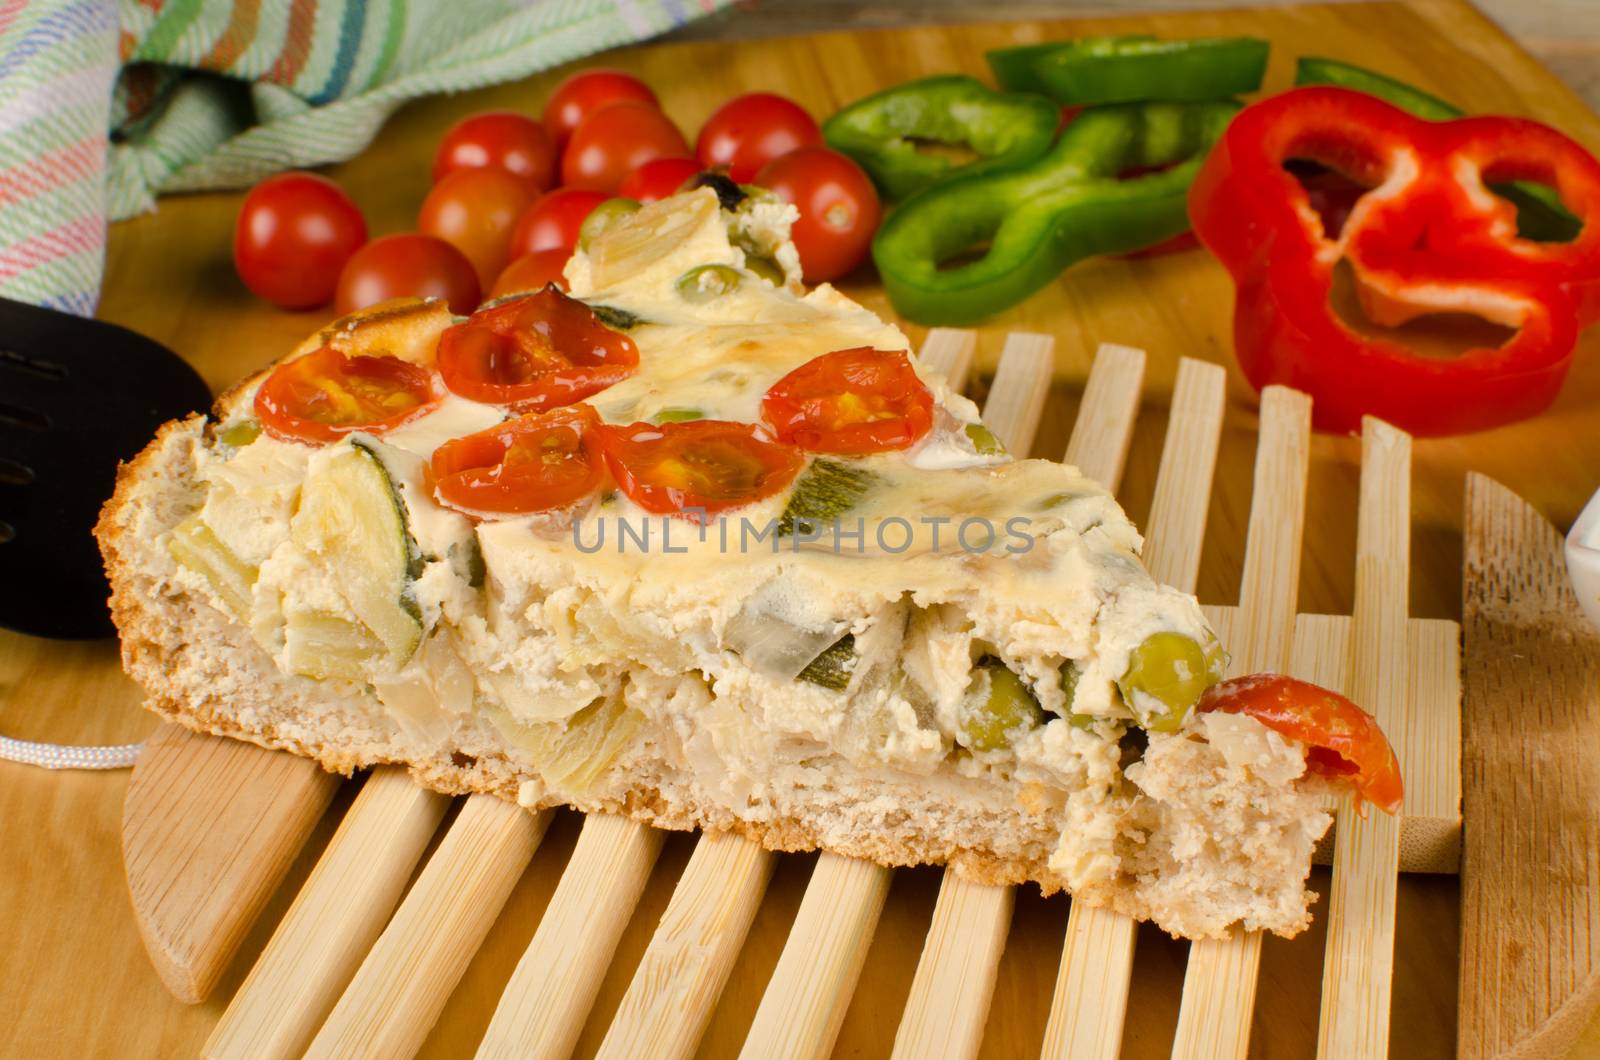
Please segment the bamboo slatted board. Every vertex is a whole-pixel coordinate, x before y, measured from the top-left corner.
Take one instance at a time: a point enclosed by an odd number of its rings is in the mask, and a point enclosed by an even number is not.
[[[1396,881],[1403,857],[1436,868],[1459,850],[1459,655],[1456,623],[1407,617],[1410,438],[1375,420],[1363,430],[1355,616],[1296,615],[1309,445],[1310,402],[1298,392],[1271,387],[1263,396],[1240,607],[1206,608],[1241,672],[1281,669],[1352,693],[1377,714],[1401,756],[1408,786],[1404,820],[1359,815],[1339,800],[1319,1035],[1322,1056],[1383,1056],[1387,1050]],[[209,1039],[204,1054],[215,1057],[410,1055],[420,1046],[536,849],[550,818],[480,795],[461,800],[431,856],[422,857],[451,800],[418,789],[400,769],[374,769]],[[596,814],[586,820],[559,882],[481,1040],[482,1057],[565,1057],[572,1052],[661,847],[662,833],[630,820]],[[606,1057],[693,1055],[734,965],[779,857],[736,835],[701,835],[597,1051]],[[743,1046],[746,1057],[828,1056],[861,971],[893,877],[890,869],[824,852],[818,859]],[[945,874],[893,1045],[896,1057],[973,1057],[981,1041],[1014,902],[1013,889],[979,885]],[[1146,563],[1160,580],[1192,591],[1200,568],[1208,497],[1223,423],[1224,375],[1219,367],[1186,358],[1180,364],[1147,532]],[[1135,924],[1124,916],[1072,904],[1043,1049],[1047,1057],[1114,1057],[1121,1042],[1133,971]],[[1248,1044],[1261,940],[1251,934],[1191,946],[1174,1056],[1242,1056]],[[1065,458],[1115,490],[1137,414],[1146,355],[1136,349],[1106,345],[1096,356]],[[155,744],[130,790],[129,869],[148,863],[146,835],[169,835],[147,823],[210,796],[214,815],[262,825],[304,812],[321,790],[279,779],[280,805],[272,808],[201,785],[161,785],[162,799],[134,799],[136,791],[156,788],[165,751]],[[1041,419],[1053,361],[1050,337],[1013,333],[1004,348],[984,406],[984,419],[1013,452],[1028,452]],[[234,944],[210,923],[176,917],[171,889],[159,907],[139,901],[144,930],[176,930],[214,978]],[[252,872],[257,893],[291,844],[280,839],[265,853],[220,865],[178,894],[235,893]],[[973,362],[973,334],[936,328],[923,346],[922,360],[962,387]]]

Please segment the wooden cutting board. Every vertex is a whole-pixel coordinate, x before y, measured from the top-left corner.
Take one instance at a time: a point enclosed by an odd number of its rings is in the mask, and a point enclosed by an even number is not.
[[[983,74],[983,49],[1067,34],[1149,32],[1170,36],[1252,33],[1274,40],[1268,88],[1287,85],[1295,54],[1325,54],[1379,67],[1470,108],[1537,116],[1600,150],[1600,120],[1481,16],[1457,0],[1425,0],[1411,4],[1364,4],[841,34],[768,41],[639,47],[605,58],[650,80],[672,117],[691,132],[723,98],[755,88],[787,93],[821,116],[854,97],[916,75],[962,70]],[[194,1054],[337,821],[325,817],[208,1004],[185,1008],[168,995],[149,965],[128,910],[117,838],[126,775],[55,776],[0,763],[0,803],[10,840],[0,854],[0,951],[10,959],[0,998],[13,1020],[0,1026],[0,1052]],[[1096,344],[1113,340],[1148,349],[1145,406],[1123,481],[1131,516],[1146,519],[1178,356],[1198,356],[1229,366],[1233,402],[1248,406],[1251,394],[1231,368],[1228,278],[1202,252],[1149,261],[1090,263],[979,332],[979,369],[992,366],[1005,332],[1042,331],[1056,336],[1057,376],[1034,452],[1060,454]],[[221,193],[166,201],[158,214],[113,228],[102,315],[182,350],[217,389],[283,352],[320,322],[319,314],[282,314],[251,298],[233,277],[226,250],[239,196]],[[1568,524],[1595,483],[1592,454],[1600,447],[1600,335],[1589,335],[1559,404],[1538,420],[1470,438],[1416,443],[1411,614],[1458,618],[1462,477],[1471,467],[1513,487],[1559,526]],[[151,728],[109,645],[59,645],[0,636],[0,732],[41,739],[112,742],[139,737]],[[1442,1055],[1452,1050],[1459,898],[1453,878],[1405,877],[1400,886],[1392,1045],[1397,1056]],[[462,114],[498,106],[537,111],[560,72],[512,85],[412,105],[394,118],[366,153],[333,173],[362,204],[374,234],[409,228],[427,185],[428,160],[439,135]],[[578,820],[559,814],[425,1046],[425,1054],[458,1055],[478,1039],[575,842]],[[841,1055],[884,1055],[892,1041],[939,883],[937,870],[897,872],[837,1047]],[[1041,1042],[1065,920],[1063,903],[1020,890],[983,1045],[988,1056],[1028,1055]],[[1346,614],[1352,606],[1358,442],[1320,437],[1313,442],[1300,608]],[[793,920],[814,858],[781,858],[703,1045],[710,1056],[737,1053]],[[1315,1043],[1323,919],[1302,941],[1266,944],[1254,1044],[1265,1055],[1305,1055]],[[1254,439],[1249,413],[1232,408],[1225,428],[1198,592],[1205,602],[1233,603],[1239,585]],[[1164,1056],[1173,1031],[1187,946],[1142,930],[1124,1052]],[[596,1003],[597,1014],[614,1011],[693,843],[670,836]],[[844,288],[880,312],[889,308],[868,274]],[[604,1019],[580,1040],[580,1054],[597,1046]]]

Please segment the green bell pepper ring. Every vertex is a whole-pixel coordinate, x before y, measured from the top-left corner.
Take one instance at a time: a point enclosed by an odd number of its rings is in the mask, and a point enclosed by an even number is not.
[[[1465,112],[1451,104],[1406,83],[1361,67],[1326,58],[1306,57],[1297,60],[1295,85],[1335,85],[1378,97],[1425,120],[1442,121],[1463,117]],[[1553,188],[1532,182],[1512,182],[1492,185],[1489,189],[1517,207],[1517,224],[1519,237],[1540,242],[1569,242],[1577,238],[1582,226],[1578,218],[1569,211]]]
[[[1077,261],[1093,256],[1128,252],[1159,243],[1188,229],[1186,192],[1206,153],[1241,107],[1231,100],[1202,103],[1155,103],[1088,108],[1069,125],[1049,153],[1024,168],[955,178],[909,198],[887,217],[873,242],[873,256],[887,293],[899,314],[922,324],[963,324],[981,319],[1018,303]],[[985,246],[977,259],[945,268],[940,265]],[[1131,169],[1170,167],[1123,181],[1117,176]]]
[[[1044,56],[1061,52],[1064,48],[1091,46],[1105,48],[1140,42],[1152,42],[1159,39],[1150,34],[1097,37],[1063,41],[1059,40],[988,51],[985,57],[997,83],[1006,91],[1048,94],[1049,90],[1034,70],[1035,62]]]
[[[902,198],[956,174],[972,174],[1022,166],[1040,157],[1051,147],[1060,118],[1060,107],[1042,96],[997,93],[968,75],[934,76],[904,84],[865,98],[842,109],[822,125],[826,143],[860,163],[887,197]],[[966,165],[919,150],[919,141],[966,147],[979,157]]]
[[[1207,38],[1184,40],[1163,40],[1142,36],[1084,38],[991,52],[986,56],[999,83],[1006,89],[1044,92],[1064,105],[1081,105],[1149,101],[1203,101],[1220,99],[1257,90],[1263,80],[1269,49],[1268,41],[1252,38]]]

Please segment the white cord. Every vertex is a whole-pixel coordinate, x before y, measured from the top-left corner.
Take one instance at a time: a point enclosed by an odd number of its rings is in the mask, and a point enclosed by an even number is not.
[[[66,769],[104,770],[129,768],[133,766],[142,748],[140,743],[108,746],[72,746],[26,741],[0,736],[0,759],[56,770]]]

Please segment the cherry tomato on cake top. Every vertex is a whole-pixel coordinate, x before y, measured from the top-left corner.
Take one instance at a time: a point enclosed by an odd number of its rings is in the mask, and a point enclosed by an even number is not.
[[[700,166],[694,158],[683,156],[654,158],[634,170],[625,178],[619,189],[620,196],[642,203],[649,203],[676,194],[685,182],[700,172]]]
[[[833,280],[850,273],[866,258],[881,216],[880,201],[871,180],[851,158],[822,146],[801,147],[765,165],[754,181],[800,209],[800,217],[790,232],[801,261],[804,282],[812,284]]]
[[[540,193],[527,181],[499,168],[484,167],[460,170],[447,175],[433,187],[423,202],[418,218],[417,231],[441,238],[457,248],[473,264],[481,289],[490,287],[511,258],[511,236],[517,221]]]
[[[564,276],[564,268],[571,255],[566,249],[553,248],[524,255],[511,262],[501,273],[495,282],[490,294],[493,299],[516,293],[541,290],[552,283],[564,291],[568,288]]]
[[[334,295],[342,267],[366,241],[367,231],[362,214],[351,198],[336,183],[312,173],[288,172],[270,177],[254,186],[246,196],[236,223],[233,247],[234,264],[242,281],[255,294],[283,308],[308,308],[326,304]]]
[[[558,86],[545,106],[542,116],[543,127],[559,152],[564,149],[573,132],[586,116],[600,107],[619,100],[631,100],[659,107],[656,95],[644,82],[622,71],[608,68],[599,68],[582,71],[570,76]]]
[[[855,455],[903,449],[917,442],[932,428],[932,394],[916,375],[906,353],[859,347],[820,355],[788,373],[768,390],[762,401],[762,416],[782,441],[812,452]]]
[[[448,131],[438,147],[433,164],[432,179],[436,184],[447,175],[461,169],[492,167],[503,169],[529,183],[539,192],[554,185],[556,174],[556,148],[541,124],[524,115],[508,111],[496,111],[472,115],[460,121]]]
[[[592,407],[580,404],[540,414],[529,414],[471,435],[449,440],[432,453],[430,469],[438,496],[449,505],[475,512],[526,513],[568,507],[597,490],[604,474],[604,460],[597,448],[596,431],[600,421]]]
[[[600,443],[610,470],[622,491],[644,510],[656,514],[696,514],[689,509],[700,509],[709,513],[749,504],[771,496],[786,488],[802,467],[805,459],[796,448],[771,441],[757,425],[721,420],[697,420],[685,422],[645,423],[600,427]]]
[[[380,434],[420,415],[440,399],[430,371],[393,356],[349,356],[326,346],[276,367],[259,388],[253,401],[256,414],[268,433],[285,440],[331,442],[354,430]]]
[[[472,312],[480,298],[480,285],[472,265],[464,255],[448,242],[433,236],[415,233],[404,233],[382,237],[369,243],[349,259],[339,277],[336,301],[337,312],[342,315],[391,299],[400,297],[439,298],[446,300],[452,312],[461,315]]]
[[[609,198],[606,193],[576,188],[560,188],[543,196],[524,211],[514,227],[509,249],[513,258],[544,250],[559,249],[570,254],[577,244],[583,222],[594,209]]]
[[[436,354],[440,373],[448,390],[472,400],[506,406],[519,413],[542,411],[580,401],[632,375],[640,362],[638,348],[626,334],[603,325],[588,306],[552,287],[475,313],[465,322],[444,330]]]
[[[767,93],[753,93],[735,98],[722,106],[706,121],[697,138],[695,154],[704,168],[727,167],[729,177],[737,183],[750,183],[767,163],[801,147],[822,144],[823,138],[819,126],[805,110],[784,97]]]
[[[586,116],[568,141],[561,163],[562,182],[565,186],[591,189],[615,194],[628,175],[640,166],[656,158],[687,155],[689,148],[680,131],[656,106],[636,101],[620,101],[605,105]]]

